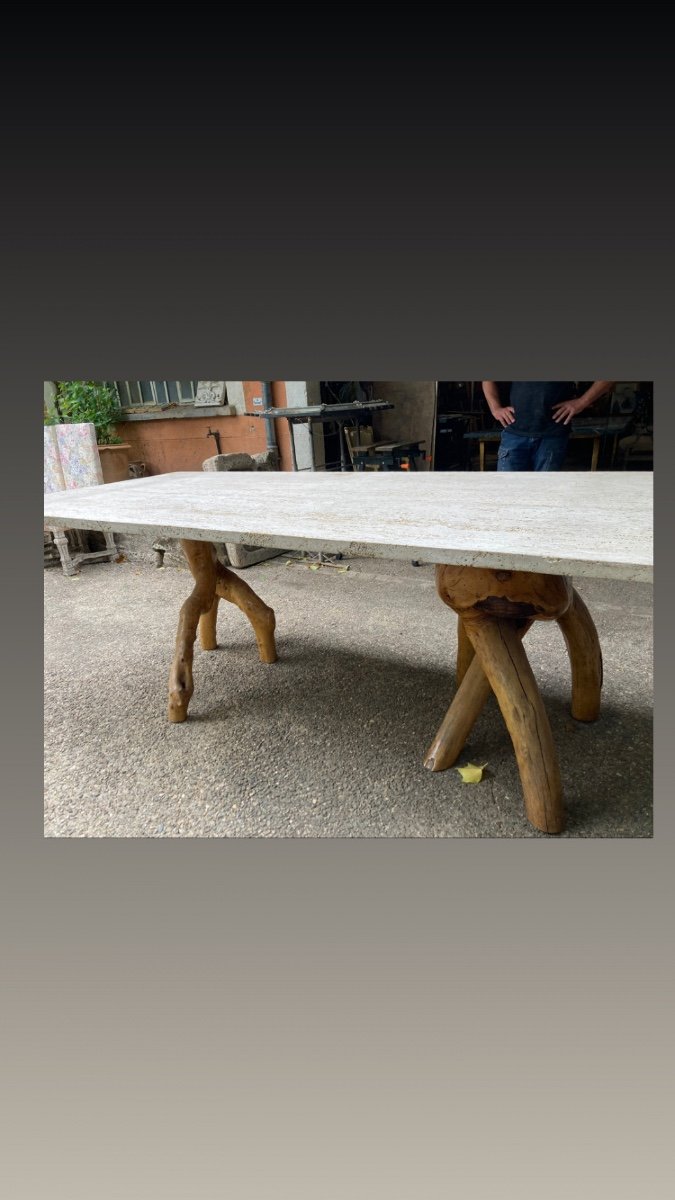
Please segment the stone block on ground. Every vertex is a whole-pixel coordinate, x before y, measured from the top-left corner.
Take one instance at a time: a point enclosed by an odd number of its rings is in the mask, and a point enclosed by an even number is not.
[[[257,470],[277,470],[279,463],[278,452],[274,449],[268,449],[264,451],[254,454],[253,457]]]
[[[229,453],[227,454],[218,454],[210,458],[206,459],[202,465],[203,471],[225,471],[256,470],[256,464],[253,457],[247,453]]]

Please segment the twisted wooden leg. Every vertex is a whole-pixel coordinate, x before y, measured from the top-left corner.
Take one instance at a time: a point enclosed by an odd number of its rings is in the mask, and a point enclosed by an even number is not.
[[[492,690],[479,659],[475,655],[472,643],[460,617],[459,625],[470,650],[470,660],[464,671],[459,687],[442,723],[425,757],[424,766],[431,771],[438,772],[452,766],[460,755],[473,726],[478,718]],[[518,636],[522,639],[533,621],[514,623]],[[459,653],[458,649],[458,674],[459,670]]]
[[[189,705],[194,689],[192,668],[195,638],[200,617],[211,610],[214,602],[216,581],[215,552],[211,543],[183,539],[181,543],[195,581],[194,589],[181,608],[174,655],[169,680],[168,720],[178,723],[186,719]]]
[[[572,603],[567,611],[557,619],[565,640],[570,660],[572,673],[572,692],[571,713],[574,718],[581,721],[595,721],[599,716],[603,675],[602,653],[595,625],[585,604],[574,588]]]
[[[547,833],[560,833],[564,827],[561,780],[556,749],[542,699],[518,632],[510,620],[487,618],[467,622],[467,631],[484,672],[496,697],[513,743],[521,779],[527,816],[535,827]]]
[[[181,540],[195,583],[193,590],[181,609],[174,658],[170,672],[168,716],[171,722],[181,722],[186,719],[189,705],[194,689],[192,666],[195,641],[198,627],[201,645],[204,650],[214,650],[217,644],[216,627],[219,598],[224,598],[238,606],[247,616],[253,627],[261,661],[271,664],[277,660],[274,632],[276,619],[273,610],[266,605],[246,583],[216,560],[215,551],[211,543],[192,540]]]
[[[472,728],[479,716],[491,692],[491,687],[478,658],[474,657],[466,670],[460,685],[441,725],[425,757],[424,767],[437,773],[452,766],[461,752]]]
[[[270,664],[277,661],[277,654],[274,633],[276,621],[274,611],[264,603],[248,584],[232,571],[216,561],[216,589],[218,596],[223,598],[236,605],[247,617],[253,628],[258,646],[260,661]]]

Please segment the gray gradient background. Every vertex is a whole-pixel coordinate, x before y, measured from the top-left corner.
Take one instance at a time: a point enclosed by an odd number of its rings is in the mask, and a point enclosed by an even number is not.
[[[205,193],[147,188],[133,203],[89,129],[67,157],[102,185],[95,194],[43,192],[55,149],[9,195],[7,252],[14,285],[5,320],[6,342],[16,351],[17,377],[5,380],[5,407],[23,428],[22,449],[6,463],[3,483],[23,496],[8,511],[2,697],[4,833],[2,848],[4,1107],[0,1190],[13,1200],[380,1200],[511,1200],[665,1200],[672,1186],[673,816],[671,776],[673,633],[664,618],[657,625],[655,837],[644,841],[144,841],[42,839],[40,464],[36,453],[42,378],[212,375],[225,358],[230,374],[286,377],[348,374],[396,378],[504,378],[554,373],[656,380],[658,542],[667,541],[675,472],[658,466],[673,449],[672,384],[666,383],[672,322],[669,206],[658,171],[643,179],[660,132],[642,123],[619,89],[599,99],[622,118],[606,137],[599,126],[572,152],[563,106],[506,151],[503,120],[468,172],[455,169],[472,144],[468,131],[449,146],[441,124],[421,136],[409,111],[394,134],[372,140],[380,125],[373,117],[358,147],[344,138],[342,172],[322,156],[318,120],[287,173],[242,136]],[[150,140],[126,174],[144,163],[149,181],[167,146]],[[572,157],[533,162],[545,128]],[[186,120],[176,128],[172,153],[204,151]],[[663,613],[674,567],[667,551],[658,562],[657,588]],[[615,153],[631,165],[612,188]],[[323,112],[338,144],[341,125]],[[286,127],[276,112],[267,135]],[[495,188],[506,170],[516,181]]]

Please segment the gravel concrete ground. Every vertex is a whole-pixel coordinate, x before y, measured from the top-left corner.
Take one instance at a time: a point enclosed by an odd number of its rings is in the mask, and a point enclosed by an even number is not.
[[[251,628],[239,610],[221,601],[216,652],[195,651],[195,691],[187,723],[172,726],[166,720],[166,689],[179,608],[192,586],[187,570],[136,562],[88,564],[72,579],[55,568],[45,569],[45,835],[54,837],[543,837],[526,821],[512,746],[494,698],[490,699],[458,763],[488,762],[482,783],[465,785],[454,768],[435,775],[422,768],[423,756],[453,696],[456,617],[435,595],[433,567],[374,560],[350,560],[348,573],[287,564],[284,556],[244,570],[242,575],[277,612],[278,664],[260,665]],[[581,580],[577,587],[594,615],[603,648],[605,671],[602,718],[594,725],[578,724],[568,714],[570,678],[563,638],[555,625],[540,622],[527,636],[528,653],[546,703],[560,757],[568,819],[567,837],[652,837],[652,587]]]

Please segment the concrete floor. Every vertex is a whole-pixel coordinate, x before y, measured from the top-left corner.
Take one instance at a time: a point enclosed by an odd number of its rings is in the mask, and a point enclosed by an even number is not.
[[[435,595],[433,567],[374,560],[351,560],[349,572],[286,565],[284,556],[249,568],[241,574],[277,612],[278,664],[260,665],[250,625],[237,609],[221,601],[218,652],[195,651],[195,691],[187,723],[172,726],[166,720],[166,691],[179,607],[192,587],[188,571],[136,562],[87,564],[71,579],[56,568],[45,569],[45,835],[57,837],[544,837],[526,821],[512,746],[494,698],[489,701],[458,764],[488,762],[481,784],[464,784],[454,768],[434,775],[422,767],[424,754],[453,696],[456,617]],[[652,837],[652,587],[582,579],[577,587],[594,615],[603,648],[605,675],[602,716],[594,726],[575,723],[569,715],[569,668],[562,636],[555,625],[540,622],[527,636],[528,653],[546,703],[560,757],[568,819],[567,837]]]

